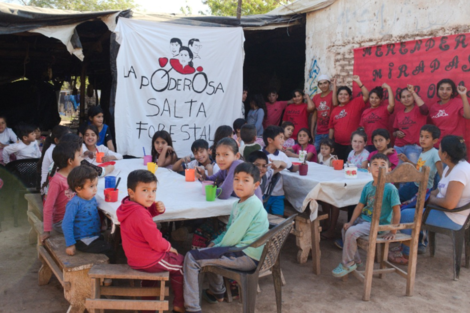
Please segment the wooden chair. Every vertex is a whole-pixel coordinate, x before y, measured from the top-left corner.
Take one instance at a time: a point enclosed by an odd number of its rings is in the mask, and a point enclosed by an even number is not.
[[[367,251],[367,258],[364,272],[356,270],[352,272],[360,281],[364,282],[363,301],[370,301],[372,281],[373,274],[378,274],[381,279],[385,273],[396,273],[406,279],[406,295],[412,297],[415,279],[417,256],[417,249],[424,205],[427,185],[430,168],[423,165],[420,172],[416,170],[415,166],[409,163],[404,163],[388,174],[383,167],[379,169],[379,174],[374,202],[373,214],[371,224],[370,235],[362,237],[358,239],[358,247]],[[406,183],[408,182],[418,182],[420,185],[418,193],[415,215],[413,223],[408,223],[393,225],[379,225],[384,189],[386,183]],[[410,242],[410,249],[408,267],[407,272],[388,262],[388,256],[389,246],[391,242]],[[394,240],[385,240],[378,237],[378,232],[396,230],[402,230],[405,229],[412,229],[412,236],[400,233],[397,233]],[[378,244],[383,245],[382,249],[383,253],[379,261],[380,269],[374,269],[374,260]],[[343,277],[346,281],[347,276]]]

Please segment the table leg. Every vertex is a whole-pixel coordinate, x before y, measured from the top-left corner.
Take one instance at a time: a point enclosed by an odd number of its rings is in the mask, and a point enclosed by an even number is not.
[[[311,236],[310,231],[311,233],[310,221],[306,218],[299,216],[298,215],[295,219],[296,244],[299,249],[297,256],[297,261],[301,264],[306,263],[312,246],[311,240]]]
[[[320,225],[319,227],[320,221],[317,219],[310,223],[311,225],[311,243],[313,267],[313,270],[314,274],[319,275],[321,271],[320,262],[321,255],[320,246]]]

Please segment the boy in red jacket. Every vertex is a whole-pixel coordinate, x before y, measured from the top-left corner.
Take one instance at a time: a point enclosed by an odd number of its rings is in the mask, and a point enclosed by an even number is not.
[[[171,284],[174,295],[173,306],[173,310],[177,312],[185,312],[184,308],[183,291],[183,273],[182,269],[184,260],[183,256],[179,255],[176,249],[172,248],[170,243],[162,237],[162,233],[158,229],[152,217],[165,213],[165,208],[162,202],[155,202],[157,185],[157,180],[154,174],[146,170],[135,170],[129,174],[127,184],[129,196],[123,199],[122,203],[117,211],[117,216],[120,223],[121,230],[122,244],[130,267],[137,270],[149,272],[159,272],[168,271],[170,275]],[[143,281],[142,285],[147,287],[152,286],[156,282],[150,281]]]

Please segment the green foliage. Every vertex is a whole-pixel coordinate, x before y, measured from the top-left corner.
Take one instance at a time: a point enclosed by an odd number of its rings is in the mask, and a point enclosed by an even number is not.
[[[242,0],[242,16],[259,14],[263,14],[268,12],[272,10],[281,5],[284,5],[293,2],[293,0]],[[209,5],[211,12],[211,14],[217,16],[236,16],[237,12],[238,0],[202,0],[204,4]]]
[[[82,11],[92,11],[115,10],[122,10],[132,8],[136,8],[137,6],[133,0],[31,0],[27,1],[22,1],[25,5],[29,5],[39,7],[59,9]]]

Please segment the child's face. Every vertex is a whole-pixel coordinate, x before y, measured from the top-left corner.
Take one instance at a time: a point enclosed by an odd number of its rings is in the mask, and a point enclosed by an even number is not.
[[[338,94],[338,99],[339,103],[344,104],[349,102],[350,98],[350,97],[349,93],[345,90],[341,90]]]
[[[36,140],[39,140],[41,136],[41,132],[39,128],[38,127],[35,131]]]
[[[193,151],[194,156],[197,161],[202,164],[205,164],[209,159],[209,153],[207,149],[202,148],[198,148],[198,149]]]
[[[368,171],[369,169],[369,171],[372,175],[375,181],[378,177],[379,173],[379,168],[381,167],[385,167],[387,172],[390,170],[388,166],[388,161],[387,161],[380,159],[375,159],[370,163]]]
[[[371,105],[372,108],[375,108],[380,106],[381,100],[377,95],[375,92],[371,94],[370,93],[369,101]]]
[[[329,157],[331,153],[331,148],[327,145],[321,145],[320,150],[321,155],[325,158],[325,157]]]
[[[278,150],[282,150],[282,147],[285,141],[284,139],[284,135],[283,133],[279,133],[274,139],[268,138],[268,146],[272,146],[276,149]]]
[[[216,162],[220,169],[223,170],[228,170],[234,161],[239,159],[240,155],[239,152],[235,154],[230,146],[222,145],[221,145],[216,148]]]
[[[248,91],[244,90],[242,96],[242,102],[245,102],[248,94]]]
[[[424,149],[429,149],[433,147],[435,143],[439,140],[436,138],[437,139],[433,139],[433,137],[431,133],[423,130],[423,131],[420,132],[420,146]]]
[[[360,152],[365,148],[366,142],[365,142],[363,137],[359,135],[354,135],[351,142],[353,150],[356,152]]]
[[[388,148],[388,144],[390,143],[390,139],[387,139],[382,136],[378,135],[377,135],[373,138],[373,142],[375,147],[379,152],[383,152],[384,151]]]
[[[23,136],[23,139],[24,143],[28,144],[35,141],[36,139],[36,134],[34,131],[30,133],[26,136]]]
[[[75,190],[78,196],[83,199],[88,200],[90,200],[96,195],[97,191],[98,177],[93,180],[87,179],[83,187],[79,187]]]
[[[250,108],[252,109],[256,109],[257,108],[256,103],[255,101],[250,101]]]
[[[168,144],[165,140],[160,137],[159,137],[155,140],[154,145],[154,147],[158,154],[161,154],[164,148],[164,147],[168,146]]]
[[[330,90],[330,82],[326,80],[323,80],[318,82],[318,86],[322,92],[326,92],[326,91]]]
[[[76,151],[75,154],[74,158],[73,160],[69,159],[68,161],[69,165],[73,168],[80,166],[82,159],[83,150],[81,146],[80,150]]]
[[[262,177],[266,174],[268,166],[268,165],[264,159],[258,159],[252,164],[254,165],[259,169],[260,173],[260,177]]]
[[[277,101],[278,97],[278,94],[276,93],[271,93],[268,95],[268,99],[269,103],[273,104]]]
[[[284,128],[284,134],[286,139],[291,138],[292,134],[293,134],[294,128],[293,126],[288,126]]]
[[[253,195],[255,193],[255,189],[259,186],[260,182],[254,183],[254,181],[253,176],[247,173],[243,172],[239,172],[234,175],[233,187],[235,193],[240,199],[244,200],[249,197]]]
[[[90,118],[91,123],[96,126],[99,127],[101,127],[103,125],[104,117],[103,113],[100,113],[98,114],[92,118]]]
[[[139,182],[136,187],[134,192],[132,189],[128,188],[128,193],[131,201],[133,201],[147,208],[151,206],[155,201],[156,196],[157,184],[156,182],[145,183],[143,182]]]
[[[303,145],[308,144],[309,140],[309,135],[304,131],[302,131],[298,133],[297,139],[299,143],[299,144]]]
[[[86,146],[92,146],[96,145],[98,138],[95,132],[89,129],[85,131],[84,137],[84,141]]]
[[[4,132],[7,126],[6,121],[2,118],[0,118],[0,133]]]
[[[293,98],[293,102],[296,104],[301,104],[303,101],[303,95],[299,92],[295,92],[295,94]]]

